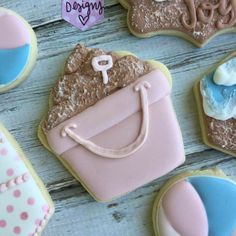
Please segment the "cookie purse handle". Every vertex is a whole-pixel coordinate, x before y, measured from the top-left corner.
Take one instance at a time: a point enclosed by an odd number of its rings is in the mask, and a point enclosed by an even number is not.
[[[100,156],[113,159],[118,159],[126,157],[133,154],[134,153],[142,147],[146,140],[148,136],[149,126],[149,104],[148,100],[147,89],[151,88],[151,84],[146,81],[142,81],[135,86],[134,87],[134,91],[139,93],[140,97],[141,106],[142,114],[142,119],[141,128],[138,136],[134,142],[123,148],[119,149],[114,149],[104,148],[86,139],[85,139],[74,132],[72,131],[77,128],[76,124],[72,123],[68,125],[64,126],[61,132],[62,137],[70,137],[72,140],[81,145],[88,150]]]

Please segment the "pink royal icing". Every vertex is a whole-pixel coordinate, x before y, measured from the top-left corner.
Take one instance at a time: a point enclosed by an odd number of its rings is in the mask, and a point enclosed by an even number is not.
[[[94,105],[83,112],[64,122],[46,133],[47,140],[52,150],[58,154],[73,170],[90,191],[101,201],[106,201],[131,191],[167,173],[183,163],[185,159],[184,150],[181,133],[172,105],[170,95],[171,88],[167,78],[160,70],[155,70],[140,78],[137,82],[126,87],[101,100]],[[92,152],[80,145],[68,136],[62,137],[61,132],[66,125],[76,124],[77,128],[73,129],[73,133],[96,144],[105,148],[114,149],[120,149],[130,144],[138,137],[142,122],[142,117],[140,95],[134,89],[137,84],[146,81],[152,86],[147,91],[149,118],[149,129],[147,139],[141,148],[131,155],[120,159],[112,159],[100,156]]]
[[[11,15],[9,11],[6,9],[0,8],[0,49],[9,49],[16,48],[22,46],[26,44],[30,44],[31,41],[30,34],[29,30],[24,22],[18,17],[14,15]]]
[[[144,144],[145,143],[148,136],[149,124],[149,111],[148,107],[149,107],[146,90],[151,88],[151,86],[147,81],[143,81],[139,83],[134,87],[135,91],[140,93],[141,104],[143,117],[142,118],[142,122],[139,135],[138,136],[133,142],[125,147],[118,149],[110,149],[101,147],[90,141],[85,139],[78,135],[79,134],[74,133],[72,129],[76,129],[77,125],[76,124],[72,124],[68,125],[63,128],[61,133],[62,137],[69,137],[77,143],[83,146],[90,151],[98,155],[103,157],[112,158],[116,159],[126,157],[133,154],[134,153],[140,149]]]
[[[105,98],[100,101],[94,106],[85,110],[85,111],[62,123],[53,129],[46,133],[47,139],[50,146],[57,154],[61,154],[74,147],[79,145],[69,137],[65,139],[65,138],[61,136],[61,132],[66,126],[70,126],[70,124],[77,124],[77,127],[75,131],[77,133],[82,137],[86,139],[90,139],[95,136],[112,127],[122,121],[126,119],[133,114],[141,110],[140,103],[140,94],[134,91],[134,85],[130,85]],[[170,86],[166,77],[162,73],[161,71],[156,70],[143,77],[137,84],[144,80],[150,84],[152,88],[148,92],[148,100],[149,106],[165,97],[170,94]],[[122,112],[118,108],[122,108]]]
[[[172,226],[178,234],[176,235],[187,236],[208,236],[208,221],[206,212],[202,201],[200,197],[197,192],[191,184],[185,181],[181,181],[172,187],[168,191],[164,196],[162,202],[162,207],[165,214],[165,221],[168,221],[168,224]],[[159,228],[161,233],[162,232],[161,236],[168,236],[174,234],[163,234],[166,230],[166,224],[158,224]],[[163,221],[163,213],[160,212],[159,217],[159,221]]]
[[[26,182],[28,181],[30,177],[28,173],[26,173],[22,175],[8,181],[8,182],[0,184],[0,193],[4,193],[5,192],[9,189],[21,184]]]

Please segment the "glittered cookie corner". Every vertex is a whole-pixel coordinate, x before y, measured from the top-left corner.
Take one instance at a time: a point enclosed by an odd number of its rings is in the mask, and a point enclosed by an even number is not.
[[[211,112],[213,114],[206,114],[206,105],[204,105],[204,100],[201,90],[201,81],[205,78],[209,78],[215,73],[216,69],[233,59],[236,61],[236,52],[235,51],[201,76],[196,82],[194,86],[194,93],[199,115],[200,125],[202,134],[203,142],[210,147],[230,155],[236,157],[236,121],[232,114],[227,116],[224,120],[223,117],[226,113],[222,111],[223,112],[218,112],[217,116]],[[235,91],[236,86],[234,85],[227,86],[223,85],[215,85],[220,87],[224,90],[224,94],[222,94],[225,98],[234,94],[236,90]],[[226,93],[230,88],[231,90],[230,94]],[[233,100],[233,96],[231,101],[235,102],[235,94]]]
[[[4,8],[0,7],[0,66],[0,93],[3,93],[17,86],[27,78],[31,71],[32,71],[36,61],[38,52],[37,45],[37,39],[35,33],[29,23],[21,16],[17,13],[11,10]]]
[[[133,34],[137,37],[143,38],[150,37],[157,35],[169,35],[178,36],[187,39],[198,47],[202,47],[217,35],[230,32],[236,32],[236,1],[231,1],[227,4],[225,0],[221,0],[217,3],[213,0],[208,0],[207,2],[203,2],[200,0],[139,0],[119,0],[121,4],[128,10],[127,19],[128,26],[132,34]]]

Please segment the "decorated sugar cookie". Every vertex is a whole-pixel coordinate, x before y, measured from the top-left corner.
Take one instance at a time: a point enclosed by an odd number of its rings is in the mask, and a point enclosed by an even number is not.
[[[203,137],[204,142],[208,145],[223,152],[236,156],[236,53],[233,53],[202,78],[196,83],[194,89],[198,106],[199,114]]]
[[[35,236],[39,236],[51,217],[54,211],[54,207],[52,201],[43,184],[24,155],[20,148],[14,139],[0,123],[0,236],[11,236],[20,235],[24,236],[28,235]]]
[[[35,34],[32,29],[30,25],[20,16],[14,12],[10,10],[0,7],[0,93],[8,90],[16,86],[22,82],[28,75],[33,68],[36,60],[37,52],[37,42]]]
[[[181,133],[171,101],[171,77],[169,72],[163,64],[155,61],[143,61],[128,52],[115,52],[107,53],[100,49],[91,49],[78,45],[66,61],[64,76],[58,81],[51,93],[49,110],[39,126],[39,137],[44,146],[54,153],[65,166],[83,185],[94,198],[99,201],[108,201],[127,193],[159,177],[164,175],[183,163],[185,159],[184,150]]]
[[[76,27],[82,31],[84,31],[88,29],[99,22],[103,20],[104,18],[105,5],[104,0],[82,0],[84,1],[78,0],[79,1],[73,0],[62,0],[61,2],[62,16],[63,19],[72,25]]]
[[[208,42],[212,38],[217,35],[229,32],[236,32],[236,0],[155,0],[120,0],[120,2],[124,7],[128,9],[128,13],[127,20],[130,31],[137,37],[150,37],[156,35],[176,35],[185,38],[198,46],[202,46]]]
[[[208,170],[206,171],[198,171],[182,174],[172,179],[163,186],[154,205],[153,216],[153,222],[156,236],[234,236],[236,233],[236,219],[235,215],[236,209],[236,183],[227,178],[220,170]]]

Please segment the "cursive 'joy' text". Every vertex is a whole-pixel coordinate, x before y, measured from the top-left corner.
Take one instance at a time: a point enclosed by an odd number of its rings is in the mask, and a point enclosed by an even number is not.
[[[213,19],[215,11],[217,11],[220,16],[225,17],[223,16],[228,16],[229,19],[225,22],[221,19],[220,19],[216,22],[216,26],[219,30],[224,28],[233,26],[236,22],[236,0],[219,0],[219,2],[215,4],[209,2],[205,2],[201,3],[197,6],[195,5],[194,0],[184,0],[187,6],[188,10],[188,14],[182,14],[181,19],[181,21],[184,27],[189,30],[194,30],[196,26],[197,22],[201,22],[205,24],[210,23]]]

